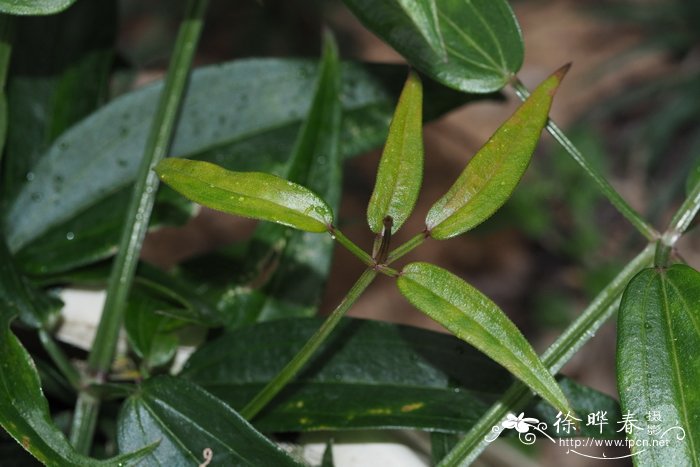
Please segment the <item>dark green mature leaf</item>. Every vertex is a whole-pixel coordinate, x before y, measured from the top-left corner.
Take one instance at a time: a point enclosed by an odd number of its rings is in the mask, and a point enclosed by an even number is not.
[[[172,151],[172,155],[194,157],[214,162],[229,169],[277,173],[284,168],[301,121],[308,111],[311,98],[308,89],[314,85],[317,62],[311,61],[270,59],[251,59],[200,69],[193,73]],[[61,136],[32,169],[32,179],[25,184],[6,214],[7,241],[13,252],[34,241],[45,232],[54,229],[133,181],[161,85],[157,84],[135,91],[112,102]],[[396,89],[374,77],[362,66],[348,62],[341,67],[343,79],[341,97],[344,115],[341,139],[345,156],[363,152],[379,144],[385,137],[392,109],[389,89]],[[426,87],[426,118],[432,118],[473,98],[437,87],[431,93]],[[372,67],[393,87],[404,73],[404,67]],[[76,239],[84,237],[80,232],[74,232]]]
[[[488,298],[458,277],[443,269],[427,263],[411,263],[404,268],[397,282],[400,291],[411,303],[428,316],[444,326],[457,337],[471,344],[499,363],[555,407],[565,413],[571,410],[565,396],[528,342],[508,317]]]
[[[251,248],[246,256],[244,268],[252,278],[243,288],[238,284],[228,287],[223,309],[231,315],[227,321],[230,326],[262,319],[297,316],[314,316],[330,267],[334,244],[330,236],[321,236],[305,232],[291,232],[285,227],[261,223],[250,241]],[[331,210],[336,212],[339,206],[342,183],[342,168],[339,151],[339,141],[341,124],[340,69],[337,47],[331,35],[325,37],[323,54],[311,107],[299,134],[287,166],[282,176],[292,182],[306,186],[327,202]]]
[[[447,193],[432,206],[426,218],[426,225],[433,238],[446,239],[460,234],[476,226],[488,218],[504,204],[514,190],[528,166],[542,130],[547,123],[549,110],[555,93],[569,66],[567,65],[556,72],[538,86],[532,94],[492,136],[470,161],[465,169]]]
[[[521,67],[524,53],[520,30],[511,8],[505,0],[418,0],[411,2],[407,0],[344,0],[346,4],[367,27],[393,47],[418,69],[441,83],[466,92],[487,92],[501,89]]]
[[[240,466],[296,466],[300,464],[259,433],[238,414],[223,402],[195,385],[183,379],[170,377],[156,377],[143,382],[139,392],[127,400],[123,407],[118,423],[118,443],[121,451],[129,451],[159,440],[159,446],[138,465],[145,466],[168,466],[197,465],[205,461],[203,451],[210,448],[212,465]]]
[[[513,381],[508,372],[481,353],[453,336],[410,327],[356,319],[344,319],[310,363],[271,404],[256,417],[255,426],[266,432],[285,432],[315,430],[369,428],[398,428],[466,432]],[[195,382],[233,407],[242,407],[293,357],[320,325],[319,318],[272,321],[236,329],[201,347],[186,364],[182,376]],[[620,412],[611,398],[563,379],[561,383],[575,410],[585,413],[591,406],[614,413]],[[541,401],[538,406],[527,411],[543,420],[554,420],[550,406]],[[604,437],[616,437],[614,432],[604,432]]]
[[[123,455],[109,460],[100,461],[83,456],[76,452],[63,434],[53,422],[47,401],[42,392],[38,373],[30,355],[11,331],[9,326],[17,311],[12,297],[0,295],[0,353],[2,360],[0,367],[0,425],[22,446],[45,465],[62,467],[66,465],[83,466],[121,466],[134,464],[145,454],[153,449],[153,446],[148,446],[135,453]]]
[[[10,115],[5,166],[2,175],[2,193],[14,194],[31,175],[31,168],[49,146],[62,132],[97,108],[106,97],[113,55],[113,47],[116,37],[117,8],[115,0],[93,0],[80,2],[65,12],[53,16],[14,18],[15,34],[14,47],[7,92]]]
[[[389,133],[380,162],[374,189],[368,206],[367,217],[370,228],[374,233],[380,234],[384,226],[383,222],[386,216],[391,216],[393,221],[392,232],[396,232],[410,215],[416,203],[422,181],[423,171],[422,108],[422,84],[417,74],[411,72],[406,82],[389,129]]]
[[[99,261],[114,254],[116,250],[131,194],[130,186],[112,194],[99,203],[89,207],[87,210],[50,230],[31,243],[24,247],[15,254],[16,260],[26,274],[44,276],[69,270]],[[148,229],[155,230],[163,226],[182,225],[197,212],[193,203],[166,186],[160,186],[156,201],[155,209]]]
[[[232,172],[208,162],[169,158],[161,161],[155,169],[162,181],[195,202],[214,209],[236,215],[273,222],[310,232],[325,232],[333,221],[333,215],[328,205],[314,193],[302,186],[270,174],[255,172]]]
[[[18,315],[25,324],[37,328],[43,327],[50,330],[56,322],[61,306],[60,302],[51,299],[37,289],[17,270],[14,260],[9,252],[6,243],[0,238],[0,301],[7,309],[2,312]]]
[[[137,287],[131,291],[124,319],[124,325],[129,343],[134,351],[143,361],[147,368],[152,368],[160,366],[170,361],[176,353],[179,341],[173,330],[181,326],[183,322],[157,312],[178,307],[162,298],[144,292],[143,288]]]
[[[67,8],[73,4],[76,0],[0,0],[0,12],[15,15],[48,15],[57,13]]]
[[[647,269],[639,273],[627,286],[621,302],[618,319],[617,375],[623,414],[631,413],[635,427],[627,435],[635,444],[632,451],[636,465],[662,466],[675,465],[700,465],[700,361],[696,357],[700,352],[700,273],[685,265],[675,265],[667,270]],[[651,444],[662,439],[669,441],[669,446],[638,447],[635,442]]]

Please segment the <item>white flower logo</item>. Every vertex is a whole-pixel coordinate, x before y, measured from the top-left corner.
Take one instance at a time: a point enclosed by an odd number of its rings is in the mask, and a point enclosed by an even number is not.
[[[516,429],[520,433],[527,433],[531,427],[536,427],[539,420],[534,418],[524,417],[524,412],[521,412],[517,417],[511,413],[507,414],[506,420],[502,422],[502,426],[507,429]]]

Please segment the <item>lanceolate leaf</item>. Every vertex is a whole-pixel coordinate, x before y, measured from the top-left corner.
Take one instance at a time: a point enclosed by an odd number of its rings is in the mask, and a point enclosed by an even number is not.
[[[160,440],[159,446],[138,465],[144,466],[167,466],[198,465],[205,462],[204,450],[211,449],[211,465],[242,466],[298,466],[302,465],[260,434],[237,413],[220,400],[184,379],[169,377],[151,378],[143,383],[138,393],[127,400],[120,415],[118,423],[118,442],[121,451],[129,451]]]
[[[57,13],[67,8],[75,2],[75,0],[0,0],[0,12],[15,15],[47,15]]]
[[[513,381],[507,371],[471,346],[452,336],[411,327],[358,319],[344,319],[318,354],[278,397],[254,419],[255,426],[266,432],[286,432],[318,430],[405,428],[455,433],[467,431],[508,386]],[[242,407],[288,362],[320,325],[320,319],[294,319],[268,322],[245,327],[227,333],[198,349],[185,366],[182,376],[198,384],[233,407]],[[592,408],[608,411],[613,427],[620,409],[613,399],[564,379],[559,382],[577,413],[586,413]],[[541,400],[537,405],[529,408],[527,413],[542,420],[554,421],[557,412]],[[602,437],[616,438],[615,430],[604,430]],[[600,436],[597,429],[591,435]]]
[[[410,2],[406,0],[344,0],[346,4],[369,29],[391,45],[414,66],[434,79],[446,85],[468,92],[488,92],[502,88],[521,67],[524,53],[521,34],[513,13],[506,0],[417,0]]]
[[[333,215],[327,204],[315,194],[304,187],[269,174],[254,172],[232,172],[207,162],[170,158],[160,162],[156,169],[161,180],[193,201],[217,210],[245,217],[275,222],[309,232],[325,232],[333,220]]]
[[[291,232],[283,226],[263,224],[258,227],[250,243],[258,248],[250,249],[246,257],[247,269],[252,269],[255,275],[250,281],[257,282],[258,287],[243,287],[226,297],[228,311],[238,316],[228,322],[231,324],[295,316],[314,316],[330,268],[334,242],[330,236],[320,236],[306,232]],[[342,163],[339,152],[339,142],[341,125],[340,76],[340,65],[336,43],[329,33],[325,38],[322,57],[312,104],[300,131],[283,177],[311,189],[326,201],[333,212],[339,208],[342,183]]]
[[[416,203],[422,180],[423,166],[422,111],[422,85],[417,74],[411,72],[406,82],[389,129],[389,133],[380,162],[375,185],[368,207],[367,216],[370,229],[375,233],[382,233],[384,216],[391,216],[393,220],[392,233],[400,228],[411,213]]]
[[[700,273],[685,265],[675,265],[667,270],[649,269],[640,272],[628,285],[621,302],[618,318],[617,374],[623,415],[629,412],[635,420],[628,437],[636,442],[632,450],[636,465],[653,466],[682,465],[700,465],[700,391],[700,361],[697,357],[700,353]],[[668,440],[668,446],[658,446],[658,440]],[[646,443],[651,447],[636,445]],[[651,446],[656,439],[657,445]]]
[[[314,86],[318,61],[267,59],[250,59],[199,69],[193,73],[172,151],[172,155],[209,160],[232,170],[261,171],[279,174],[286,164],[290,149],[296,139],[300,123],[308,112],[311,96],[308,90]],[[59,138],[32,169],[31,175],[5,215],[7,243],[13,253],[36,240],[40,235],[61,225],[133,181],[161,85],[157,84],[133,92],[114,101],[75,126]],[[387,66],[370,67],[382,80],[375,77],[359,64],[347,63],[342,66],[341,98],[344,116],[341,131],[344,156],[357,154],[379,145],[385,137],[392,109],[392,91],[398,91],[405,67]],[[426,88],[426,118],[434,118],[443,112],[474,98],[428,84]],[[75,241],[79,244],[85,236],[75,231]]]
[[[568,68],[568,65],[559,70],[538,86],[532,94],[494,134],[470,161],[448,192],[433,205],[427,215],[426,224],[432,236],[438,239],[450,238],[471,229],[488,218],[504,204],[514,190],[528,166],[542,130],[546,124],[553,97]]]
[[[552,376],[544,366],[530,345],[517,328],[495,304],[477,290],[456,276],[441,268],[427,263],[411,263],[404,268],[397,282],[401,292],[411,303],[428,316],[444,326],[457,337],[471,344],[505,367],[553,406],[565,413],[570,410],[566,399]]]

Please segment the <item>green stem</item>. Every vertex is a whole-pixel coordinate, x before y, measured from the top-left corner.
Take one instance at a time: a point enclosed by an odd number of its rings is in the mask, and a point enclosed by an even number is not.
[[[173,54],[137,176],[118,251],[110,277],[107,290],[107,297],[88,362],[88,371],[92,380],[86,383],[102,382],[110,368],[123,318],[126,303],[135,272],[141,248],[148,226],[158,185],[158,178],[152,169],[168,152],[183,99],[192,62],[201,31],[208,0],[189,0],[185,17],[180,27]],[[82,452],[88,452],[96,420],[89,420],[84,417],[97,417],[99,401],[85,391],[81,391],[70,439],[82,448]]]
[[[386,264],[390,264],[397,260],[417,247],[423,243],[429,236],[428,232],[424,231],[410,239],[392,251],[390,253],[387,260]]]
[[[371,267],[375,265],[375,263],[372,257],[353,242],[347,237],[338,229],[334,226],[329,227],[329,232],[333,238],[339,242],[342,245],[349,251],[358,258],[366,265]]]
[[[678,239],[687,229],[700,209],[700,180],[698,180],[685,200],[673,217],[669,225],[667,232],[664,236],[664,242],[673,246]]]
[[[247,421],[254,417],[277,395],[308,361],[319,347],[328,337],[344,315],[374,279],[378,272],[372,269],[367,269],[356,282],[335,310],[329,315],[321,326],[316,332],[304,345],[288,364],[239,412]]]
[[[659,241],[656,245],[654,261],[654,266],[657,268],[667,268],[669,264],[669,260],[672,247],[671,245],[667,244],[663,241]]]
[[[39,337],[43,347],[56,366],[69,383],[74,389],[79,390],[81,386],[81,378],[79,373],[75,366],[70,361],[65,354],[62,349],[58,346],[49,333],[42,329],[39,329]]]
[[[569,359],[587,342],[609,317],[613,315],[617,307],[619,298],[628,283],[641,269],[650,264],[654,255],[655,245],[650,243],[646,248],[627,264],[623,270],[603,289],[583,312],[558,338],[542,355],[542,361],[552,374],[558,372]],[[519,410],[534,397],[531,391],[521,382],[515,381],[503,395],[479,420],[466,435],[439,465],[441,467],[466,466],[473,462],[489,444],[484,438],[491,433],[491,429],[502,421],[509,412]]]
[[[669,262],[669,258],[671,251],[677,242],[690,225],[700,209],[700,179],[693,187],[691,191],[674,215],[669,224],[668,228],[659,241],[657,247],[655,261],[654,263],[656,267],[667,267]]]
[[[88,454],[91,448],[94,434],[98,419],[100,404],[100,400],[86,390],[82,390],[79,394],[73,416],[73,420],[71,428],[70,439],[71,443],[79,453]]]
[[[583,155],[573,143],[554,122],[550,119],[547,125],[548,131],[563,148],[581,167],[594,181],[602,192],[619,212],[649,241],[656,241],[660,236],[658,232],[642,218],[640,214],[635,211],[610,184],[607,180]],[[521,100],[525,100],[530,95],[529,91],[516,76],[511,83],[516,93]]]

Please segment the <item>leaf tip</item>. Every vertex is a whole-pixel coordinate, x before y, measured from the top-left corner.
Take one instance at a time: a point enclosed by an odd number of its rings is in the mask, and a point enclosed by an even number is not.
[[[562,81],[569,71],[572,65],[572,62],[569,62],[554,72],[553,76],[554,76],[560,81]]]

